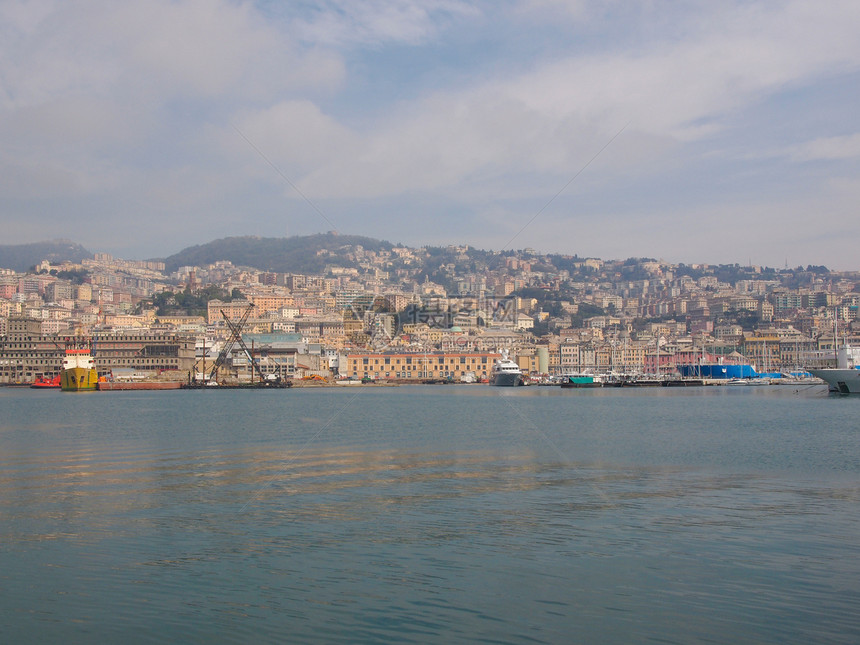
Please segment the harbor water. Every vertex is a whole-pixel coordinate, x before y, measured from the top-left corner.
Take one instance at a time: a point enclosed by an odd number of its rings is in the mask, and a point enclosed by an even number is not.
[[[860,397],[829,396],[823,386],[727,387],[575,390],[450,385],[203,391],[72,393],[0,388],[0,632],[3,642],[425,643],[436,642],[525,643],[858,643],[860,635]]]

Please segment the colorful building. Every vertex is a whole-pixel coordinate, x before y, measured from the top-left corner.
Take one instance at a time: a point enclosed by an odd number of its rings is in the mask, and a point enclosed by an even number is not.
[[[381,353],[351,353],[346,356],[347,367],[345,372],[341,371],[342,376],[357,378],[404,380],[450,379],[457,381],[469,373],[480,379],[489,377],[494,362],[499,357],[499,353],[454,353],[450,352],[404,353],[385,352]]]

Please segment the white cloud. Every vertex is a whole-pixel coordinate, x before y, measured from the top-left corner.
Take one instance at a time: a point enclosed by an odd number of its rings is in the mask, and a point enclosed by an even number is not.
[[[425,42],[438,34],[440,21],[477,15],[479,11],[472,2],[460,0],[365,0],[359,3],[352,0],[324,0],[316,3],[307,16],[298,16],[293,19],[293,28],[305,41],[332,46],[367,45],[375,46],[386,43],[401,43],[416,44]]]
[[[118,181],[130,181],[128,189],[159,176],[162,171],[185,162],[179,160],[211,146],[188,148],[189,143],[199,147],[199,135],[211,120],[223,122],[237,106],[277,100],[286,93],[329,92],[343,80],[344,67],[338,54],[298,46],[269,24],[248,3],[156,0],[116,3],[101,1],[60,2],[38,1],[2,4],[3,25],[0,49],[0,162],[17,181],[6,183],[8,197],[21,200],[65,190],[70,200],[88,194],[113,192]]]
[[[860,67],[860,41],[856,37],[856,28],[860,21],[860,5],[853,3],[823,7],[802,3],[774,3],[771,12],[756,4],[711,16],[707,25],[692,25],[684,38],[662,42],[646,49],[571,58],[548,64],[506,86],[511,95],[547,118],[574,116],[584,122],[632,121],[636,128],[682,139],[694,139],[712,132],[712,122],[790,84],[803,82],[812,76]]]
[[[323,113],[317,105],[307,100],[284,101],[242,117],[236,126],[244,136],[270,160],[277,165],[283,165],[283,171],[300,172],[315,168],[335,155],[340,155],[348,151],[354,151],[360,147],[359,137],[334,119]]]
[[[763,155],[734,133],[743,115],[790,91],[802,95],[815,82],[860,71],[860,3],[836,0],[824,4],[781,0],[730,3],[551,0],[322,1],[309,3],[179,0],[108,2],[104,0],[10,0],[0,5],[0,163],[6,219],[23,203],[49,194],[85,212],[111,201],[135,200],[135,211],[175,226],[185,212],[189,221],[216,210],[225,230],[234,216],[237,232],[247,232],[249,214],[282,211],[285,198],[300,199],[254,150],[255,146],[316,203],[339,199],[345,214],[333,219],[373,224],[393,219],[380,203],[409,204],[417,196],[461,214],[462,231],[483,231],[482,212],[521,214],[528,219],[627,122],[627,129],[564,194],[589,197],[594,213],[620,208],[612,199],[632,176],[653,176],[665,192],[631,197],[628,218],[642,202],[653,221],[660,210],[681,216],[673,187],[686,181],[688,168],[719,153],[743,169],[786,159],[853,162],[860,153],[860,140],[847,122],[805,129],[805,143],[788,140],[766,143],[776,154]],[[844,201],[833,198],[832,209],[846,218]],[[762,195],[763,203],[783,205],[779,195]],[[826,187],[809,185],[810,195],[827,196]],[[790,107],[795,118],[803,120],[802,108]],[[833,173],[847,175],[844,162]],[[231,125],[254,143],[250,147]],[[411,76],[413,61],[422,71]]]
[[[343,69],[337,56],[297,47],[269,24],[247,3],[202,0],[129,2],[117,3],[104,1],[58,2],[44,0],[27,5],[30,15],[16,5],[15,19],[4,31],[5,38],[0,47],[4,59],[15,63],[4,67],[3,82],[7,108],[23,107],[66,96],[84,94],[119,100],[149,100],[158,103],[188,96],[206,98],[225,97],[252,100],[274,96],[285,90],[334,87],[342,79]]]
[[[860,158],[860,132],[851,135],[817,138],[806,143],[790,147],[786,152],[792,160],[801,162],[819,160],[844,160]]]
[[[692,21],[688,37],[644,50],[571,57],[538,63],[533,70],[510,77],[501,75],[459,92],[436,92],[400,108],[371,131],[344,137],[343,145],[330,138],[319,146],[331,151],[331,156],[301,180],[311,194],[347,197],[371,197],[408,191],[467,190],[476,179],[508,176],[526,172],[548,173],[558,178],[576,170],[627,122],[631,124],[624,137],[650,141],[657,155],[671,140],[682,144],[717,134],[732,115],[789,86],[802,84],[812,77],[860,67],[860,41],[854,37],[860,6],[851,3],[811,9],[804,3],[773,3],[708,13],[709,19]],[[613,157],[623,164],[630,162],[628,154]]]

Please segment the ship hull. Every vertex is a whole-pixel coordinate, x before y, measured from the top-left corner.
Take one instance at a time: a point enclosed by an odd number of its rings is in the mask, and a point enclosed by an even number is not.
[[[489,384],[493,386],[510,387],[515,387],[523,384],[522,377],[520,374],[512,373],[502,373],[500,374],[494,374],[491,378]]]
[[[65,369],[61,372],[60,387],[62,391],[91,391],[96,389],[98,381],[98,375],[96,370],[80,367],[74,367]]]
[[[683,378],[731,379],[745,379],[756,378],[760,376],[752,366],[747,364],[692,364],[688,365],[678,365],[677,368]]]
[[[860,394],[860,370],[848,368],[844,369],[834,369],[810,369],[809,372],[827,383],[831,391],[847,394]]]
[[[169,390],[180,389],[183,383],[176,381],[136,382],[116,382],[104,381],[98,383],[97,389],[100,391],[117,391],[140,390]]]
[[[596,388],[603,387],[603,383],[599,381],[589,380],[579,380],[573,381],[562,382],[560,386],[562,388],[568,389],[571,388]]]
[[[43,379],[36,379],[38,380],[29,386],[34,389],[59,389],[61,386],[61,378],[59,374],[53,378],[49,379],[41,378]]]

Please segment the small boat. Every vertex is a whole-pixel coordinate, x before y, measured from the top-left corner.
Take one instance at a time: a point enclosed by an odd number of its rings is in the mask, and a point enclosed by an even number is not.
[[[564,375],[561,385],[562,388],[592,388],[603,387],[604,383],[602,378],[599,376],[583,374]]]
[[[644,376],[642,377],[635,377],[626,383],[625,385],[629,387],[658,387],[663,385],[664,378],[650,376]]]
[[[757,378],[749,379],[749,385],[754,386],[762,386],[771,385],[774,383],[770,377],[762,376]]]
[[[51,379],[45,378],[38,378],[35,382],[30,385],[31,388],[38,389],[59,389],[61,386],[61,378],[60,374],[58,374]]]

